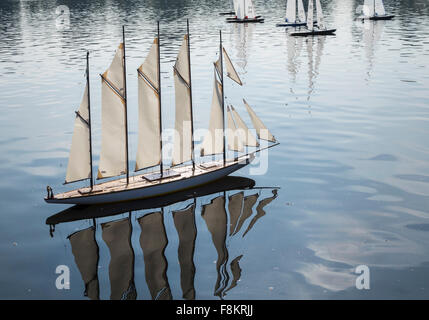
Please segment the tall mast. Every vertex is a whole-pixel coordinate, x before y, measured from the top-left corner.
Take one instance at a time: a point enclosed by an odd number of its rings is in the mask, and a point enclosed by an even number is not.
[[[90,101],[90,92],[89,71],[89,51],[87,51],[87,59],[86,76],[88,92],[87,92],[88,112],[88,117],[89,137],[89,142],[90,162],[90,184],[91,190],[93,187],[93,174],[92,153],[92,141],[91,126],[91,122]]]
[[[163,169],[162,148],[162,127],[161,96],[161,74],[160,53],[160,30],[159,26],[160,24],[158,20],[157,24],[158,40],[157,38],[158,54],[158,95],[159,113],[159,117],[160,137],[160,158],[161,156],[160,165],[160,173],[161,179],[163,176]]]
[[[220,29],[220,53],[219,51],[220,57],[220,65],[221,63],[220,70],[221,68],[220,73],[222,89],[222,104],[223,124],[223,163],[225,167],[226,161],[226,151],[225,132],[225,117],[224,98],[224,85],[223,66],[223,53],[222,48],[223,50],[222,41],[222,34]]]
[[[189,75],[188,73],[189,81],[190,100],[191,122],[191,156],[193,168],[193,171],[195,171],[195,166],[194,145],[194,135],[193,114],[192,93],[191,68],[190,49],[190,40],[189,23],[189,19],[187,19],[187,32],[188,42],[187,40],[188,46],[188,65]]]
[[[125,29],[124,25],[122,29],[123,31],[123,70],[124,90],[124,95],[125,115],[125,133],[126,151],[126,155],[125,153],[126,159],[126,182],[128,185],[129,181],[129,173],[128,152],[128,133],[127,112],[127,96],[126,75],[126,60],[125,55],[126,57],[125,44]]]

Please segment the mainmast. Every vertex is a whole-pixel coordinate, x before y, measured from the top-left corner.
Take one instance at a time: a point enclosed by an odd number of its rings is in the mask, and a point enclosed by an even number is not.
[[[160,140],[160,176],[162,179],[163,175],[163,163],[162,154],[163,156],[162,147],[163,147],[162,142],[162,127],[161,96],[161,74],[160,53],[160,24],[158,20],[157,24],[158,42],[157,40],[158,62],[158,69],[158,95],[159,115],[159,128],[160,132],[159,136]]]
[[[86,76],[88,92],[87,94],[88,110],[88,117],[89,137],[89,142],[90,162],[90,184],[91,190],[93,187],[93,173],[92,152],[92,141],[91,126],[91,122],[90,93],[89,69],[89,51],[87,51],[87,61]]]
[[[222,105],[223,125],[223,163],[225,167],[226,161],[226,152],[225,133],[225,116],[224,97],[224,85],[223,66],[223,53],[222,38],[222,34],[220,29],[220,52],[219,50],[220,58],[220,74],[222,89]]]
[[[194,134],[193,113],[192,94],[192,90],[191,69],[190,48],[190,40],[189,23],[189,19],[187,19],[187,32],[188,42],[187,40],[188,48],[188,57],[189,83],[190,99],[190,103],[191,123],[191,154],[193,169],[194,172],[195,170],[195,165],[194,144]]]
[[[125,117],[125,138],[126,148],[125,152],[126,170],[126,183],[129,184],[129,176],[128,145],[128,133],[127,112],[127,96],[126,75],[126,61],[125,40],[125,28],[123,25],[122,29],[123,31],[123,69],[124,89],[124,101],[125,113],[124,111]]]

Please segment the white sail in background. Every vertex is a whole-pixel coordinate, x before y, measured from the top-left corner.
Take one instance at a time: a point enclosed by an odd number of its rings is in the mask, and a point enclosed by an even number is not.
[[[151,296],[153,300],[171,300],[172,298],[168,280],[166,275],[167,265],[167,261],[164,252],[168,242],[163,220],[163,216],[161,212],[156,212],[145,215],[137,220],[141,227],[140,244],[143,252],[145,267],[145,277]]]
[[[118,220],[101,224],[102,228],[102,238],[108,247],[110,252],[109,275],[111,290],[110,300],[136,300],[137,295],[134,283],[134,252],[131,243],[131,237],[132,229],[131,222],[129,218]]]
[[[225,49],[223,48],[222,48],[225,59],[225,63],[227,74],[228,77],[240,85],[242,85],[242,82],[235,69]],[[219,71],[220,71],[219,68],[218,63],[216,63],[216,65]]]
[[[209,129],[203,141],[201,151],[202,156],[210,155],[219,154],[223,153],[224,148],[223,139],[224,121],[223,117],[222,102],[222,85],[216,79],[216,74],[215,76],[212,101],[211,110],[210,116]]]
[[[244,19],[245,17],[245,10],[246,0],[235,0],[235,11],[237,19]]]
[[[307,21],[307,29],[311,31],[315,30],[314,29],[313,20],[313,10],[314,12],[313,4],[313,0],[309,0],[308,4]]]
[[[286,22],[291,23],[295,23],[296,21],[296,0],[289,0],[287,1],[286,14]]]
[[[317,27],[320,29],[326,29],[324,22],[324,17],[322,8],[320,0],[316,0],[316,5],[317,23]]]
[[[91,171],[90,154],[90,133],[89,120],[88,91],[88,85],[87,83],[81,103],[76,115],[74,126],[74,130],[70,152],[66,176],[66,183],[77,181],[90,178]]]
[[[144,63],[138,68],[138,96],[139,116],[138,121],[139,125],[138,140],[138,145],[135,170],[139,170],[160,164],[161,158],[161,150],[160,141],[161,137],[160,116],[161,118],[159,100],[158,57],[158,39],[155,40]]]
[[[182,291],[184,299],[191,300],[195,299],[195,292],[194,281],[196,268],[193,261],[193,257],[195,248],[195,242],[197,234],[197,231],[195,223],[195,205],[193,204],[182,210],[173,211],[173,219],[179,238],[178,257],[180,268],[180,279]]]
[[[98,264],[99,258],[99,249],[95,237],[95,227],[91,227],[71,234],[68,238],[70,242],[75,261],[85,285],[85,295],[92,300],[98,300],[99,298]]]
[[[382,0],[375,0],[375,13],[380,16],[386,15],[386,14],[383,2]]]
[[[98,179],[116,176],[126,173],[126,143],[125,120],[126,115],[124,95],[124,78],[123,69],[124,71],[123,59],[124,55],[123,44],[121,43],[109,68],[102,76],[102,137],[100,159],[98,173]]]
[[[259,144],[253,134],[252,134],[247,126],[233,106],[231,106],[231,112],[240,136],[241,141],[242,141],[245,146],[257,147],[260,145]]]
[[[173,155],[172,166],[179,165],[192,159],[192,127],[191,123],[192,119],[191,102],[190,79],[189,80],[190,69],[188,53],[188,37],[186,34],[185,36],[177,57],[174,70],[175,96],[175,131]]]
[[[267,140],[272,142],[276,142],[276,141],[274,137],[263,123],[257,116],[256,114],[247,102],[243,99],[243,101],[249,114],[252,121],[253,125],[256,130],[259,139],[262,139]]]
[[[247,17],[249,19],[254,19],[256,16],[254,5],[252,0],[245,0],[245,17]]]
[[[375,0],[365,0],[364,3],[363,9],[363,13],[365,17],[373,16],[375,12],[374,1]]]
[[[306,20],[306,15],[304,7],[303,2],[302,0],[298,0],[298,17],[300,22],[304,23]]]
[[[232,117],[230,109],[228,105],[227,112],[227,123],[228,133],[227,138],[228,144],[228,148],[233,151],[242,152],[244,150],[242,141],[240,136],[237,130],[237,128]]]
[[[237,11],[238,11],[241,0],[233,0],[234,11],[237,16]]]

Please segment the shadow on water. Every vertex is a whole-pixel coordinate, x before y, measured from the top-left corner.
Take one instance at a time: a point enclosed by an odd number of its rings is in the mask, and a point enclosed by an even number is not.
[[[109,249],[110,255],[109,271],[110,299],[134,300],[138,297],[134,278],[135,254],[131,239],[133,232],[139,232],[132,229],[132,216],[141,210],[148,209],[155,210],[137,218],[140,231],[139,243],[143,254],[146,284],[153,300],[168,300],[173,299],[167,275],[168,262],[164,252],[168,244],[168,239],[164,220],[169,218],[164,211],[169,206],[180,203],[181,209],[172,211],[172,217],[179,241],[177,254],[180,268],[180,281],[183,299],[190,300],[196,299],[195,278],[196,269],[194,260],[197,232],[207,232],[203,230],[197,230],[196,215],[198,210],[197,199],[204,197],[201,207],[201,215],[211,236],[212,241],[217,253],[216,267],[217,277],[213,294],[221,299],[238,284],[242,271],[239,262],[244,254],[239,254],[230,261],[228,247],[232,238],[241,236],[243,242],[246,234],[252,230],[258,220],[266,214],[265,207],[277,197],[277,188],[255,188],[255,181],[247,178],[231,176],[204,186],[166,196],[123,203],[86,206],[74,206],[49,217],[46,222],[50,227],[50,235],[54,236],[56,225],[75,221],[92,219],[93,225],[88,228],[74,232],[68,236],[75,261],[85,287],[84,295],[91,299],[100,299],[100,289],[98,277],[100,256],[99,244],[96,239],[96,233],[101,231],[101,237]],[[262,190],[267,189],[272,193],[259,200]],[[128,217],[118,219],[112,217],[128,212]],[[97,218],[109,218],[108,222],[98,223]],[[255,215],[253,209],[256,204]]]

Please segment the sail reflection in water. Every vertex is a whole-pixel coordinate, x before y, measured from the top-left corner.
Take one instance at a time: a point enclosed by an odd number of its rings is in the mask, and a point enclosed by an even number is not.
[[[68,238],[71,244],[72,250],[76,264],[81,274],[82,280],[84,281],[85,289],[84,295],[89,297],[92,300],[98,300],[99,298],[98,268],[99,254],[99,249],[95,237],[95,227],[91,227],[71,234]]]
[[[194,285],[195,271],[195,267],[193,259],[195,247],[195,242],[197,234],[197,231],[195,223],[195,204],[191,204],[190,206],[182,210],[177,211],[173,211],[173,216],[174,222],[179,238],[178,257],[181,271],[180,278],[181,286],[183,294],[182,296],[184,299],[191,300],[195,299],[195,290]]]
[[[171,299],[171,294],[166,273],[167,269],[167,261],[165,257],[164,252],[168,242],[163,220],[163,214],[160,212],[155,212],[146,215],[138,219],[141,228],[140,243],[143,253],[145,265],[145,271],[146,281],[153,300],[167,300]]]
[[[326,38],[324,37],[311,37],[303,39],[304,38],[287,37],[287,51],[288,63],[287,67],[291,79],[295,84],[301,64],[306,62],[307,66],[308,82],[307,101],[309,101],[315,90],[316,81],[320,71],[320,67],[322,60]],[[307,50],[302,55],[303,47]]]
[[[85,288],[84,295],[93,300],[100,298],[99,271],[100,252],[97,242],[97,230],[101,229],[101,238],[107,246],[110,254],[109,267],[110,299],[137,299],[137,292],[135,281],[135,253],[142,252],[145,269],[145,280],[151,299],[167,300],[174,299],[167,275],[168,263],[165,251],[169,242],[169,236],[165,226],[165,219],[172,219],[174,224],[173,239],[177,236],[178,240],[177,260],[169,263],[179,262],[181,295],[183,299],[190,300],[196,299],[198,294],[195,281],[196,273],[195,259],[197,233],[209,233],[217,255],[216,264],[217,279],[214,285],[214,295],[222,299],[228,292],[237,286],[243,271],[239,263],[245,258],[245,253],[240,252],[230,260],[231,238],[243,239],[255,225],[258,220],[265,215],[264,208],[277,197],[277,188],[256,188],[253,180],[241,177],[226,177],[211,184],[163,197],[114,204],[71,207],[48,218],[46,223],[51,226],[52,235],[56,225],[62,223],[92,219],[94,226],[73,233],[69,237],[74,258]],[[140,226],[139,243],[142,251],[133,249],[131,240],[134,220]],[[96,227],[96,219],[109,217],[126,213],[128,217],[101,223],[101,228]],[[151,209],[136,219],[132,219],[132,212]],[[179,209],[171,210],[171,214],[167,214],[166,207],[179,205]],[[204,228],[197,230],[197,219],[202,219]],[[201,215],[195,213],[200,209]],[[201,204],[197,206],[197,198]],[[137,288],[142,285],[137,282]]]
[[[137,295],[134,283],[134,252],[131,243],[131,239],[132,227],[130,219],[127,218],[102,224],[102,237],[109,249],[111,257],[109,267],[109,276],[111,287],[111,300],[135,300]]]

